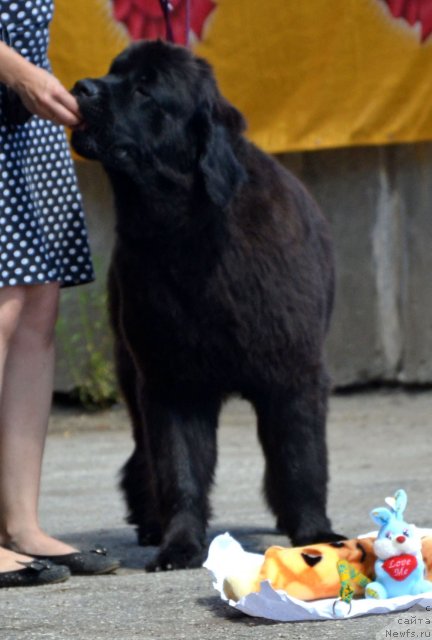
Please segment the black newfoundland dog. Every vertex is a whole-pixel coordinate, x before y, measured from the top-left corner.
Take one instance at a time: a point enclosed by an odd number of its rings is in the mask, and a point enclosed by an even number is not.
[[[107,76],[79,81],[74,88],[86,125],[73,134],[73,146],[83,156],[101,161],[113,185],[116,207],[116,239],[109,278],[110,310],[115,335],[118,376],[133,422],[135,450],[123,469],[122,484],[129,510],[128,521],[136,525],[140,544],[160,545],[159,553],[148,569],[169,569],[199,566],[203,559],[210,508],[209,495],[216,465],[218,416],[224,399],[235,393],[251,402],[256,411],[259,437],[266,460],[264,492],[280,528],[296,545],[336,539],[326,514],[327,471],[325,429],[328,384],[322,350],[333,301],[333,259],[328,227],[313,199],[295,177],[243,137],[245,123],[241,114],[221,96],[209,64],[183,48],[159,42],[137,42],[116,58]]]

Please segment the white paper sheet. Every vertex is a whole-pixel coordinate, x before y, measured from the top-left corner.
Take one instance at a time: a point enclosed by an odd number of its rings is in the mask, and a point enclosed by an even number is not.
[[[247,595],[236,602],[228,599],[223,592],[223,583],[225,578],[233,573],[233,567],[239,568],[243,564],[249,566],[251,562],[259,563],[263,561],[264,556],[257,554],[251,554],[243,550],[242,546],[228,533],[215,537],[209,548],[208,557],[203,566],[213,574],[215,588],[229,605],[248,615],[282,622],[295,621],[305,621],[350,618],[368,614],[380,614],[396,611],[406,610],[416,605],[425,608],[430,606],[432,612],[432,592],[415,596],[404,596],[381,600],[365,599],[354,599],[351,604],[351,609],[348,604],[335,599],[326,599],[307,602],[288,596],[285,592],[274,590],[268,581],[262,582],[260,592]],[[432,529],[422,529],[420,535],[432,535]],[[375,531],[367,535],[376,535]]]

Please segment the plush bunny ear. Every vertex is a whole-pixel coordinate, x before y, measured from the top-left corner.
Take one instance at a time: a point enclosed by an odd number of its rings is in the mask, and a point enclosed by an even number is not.
[[[395,503],[395,508],[396,516],[398,520],[403,520],[403,514],[405,510],[407,503],[407,496],[406,492],[402,489],[401,489],[396,492],[394,497]]]
[[[390,507],[395,516],[399,520],[403,520],[403,513],[406,507],[407,501],[407,495],[404,490],[400,489],[395,494],[393,497],[386,497],[385,501]]]
[[[381,527],[387,524],[393,516],[392,512],[388,509],[384,507],[378,508],[371,511],[370,515],[373,521]]]

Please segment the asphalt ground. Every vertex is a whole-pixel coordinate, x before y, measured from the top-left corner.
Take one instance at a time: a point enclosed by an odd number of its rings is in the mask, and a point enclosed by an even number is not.
[[[106,640],[153,639],[223,640],[238,639],[342,639],[399,637],[400,631],[410,631],[409,637],[432,637],[432,625],[421,628],[431,635],[421,635],[413,614],[409,621],[400,613],[341,621],[280,623],[245,616],[222,602],[213,587],[209,573],[204,569],[148,574],[142,568],[156,549],[137,547],[134,529],[124,522],[124,507],[117,487],[118,471],[132,449],[127,416],[122,406],[95,413],[86,413],[77,409],[54,407],[46,450],[41,501],[41,519],[45,530],[83,548],[102,543],[122,560],[122,568],[114,575],[94,577],[73,577],[64,583],[42,587],[4,589],[0,590],[0,639]],[[410,393],[392,390],[335,396],[331,397],[328,430],[330,460],[329,513],[335,529],[350,537],[374,528],[368,515],[371,508],[383,505],[383,498],[402,486],[408,493],[407,518],[419,526],[432,526],[430,472],[432,412],[432,392]],[[209,532],[209,539],[227,530],[249,550],[260,552],[272,544],[287,544],[287,540],[276,533],[273,520],[261,497],[262,458],[256,436],[253,413],[245,403],[233,400],[223,411],[219,435],[219,460],[213,496],[214,515]]]

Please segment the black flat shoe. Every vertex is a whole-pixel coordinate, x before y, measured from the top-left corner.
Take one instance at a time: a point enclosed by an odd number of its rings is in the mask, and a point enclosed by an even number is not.
[[[24,569],[5,572],[0,572],[0,588],[6,588],[24,586],[38,586],[62,582],[68,579],[71,574],[70,570],[65,566],[57,565],[45,559],[35,559],[28,562],[18,562],[23,565]]]
[[[113,572],[120,566],[120,562],[116,559],[109,557],[106,549],[101,547],[96,547],[88,551],[79,551],[61,555],[49,556],[43,556],[31,554],[35,559],[44,559],[56,565],[62,565],[68,567],[72,575],[99,575]]]

